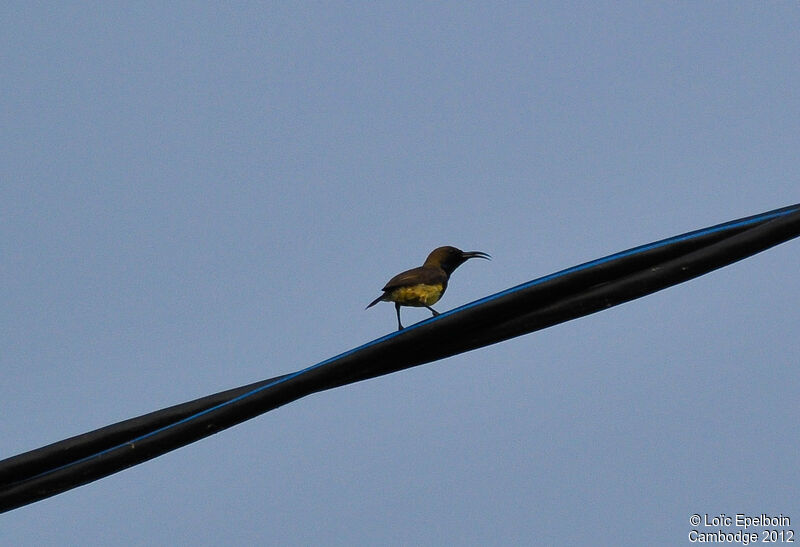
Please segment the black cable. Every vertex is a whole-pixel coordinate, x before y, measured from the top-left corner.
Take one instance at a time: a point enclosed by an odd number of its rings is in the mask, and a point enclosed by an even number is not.
[[[518,336],[625,302],[698,276],[761,251],[800,235],[800,205],[794,205],[641,246],[534,280],[426,320],[302,370],[227,391],[135,418],[0,461],[0,512],[48,497],[145,461],[215,433],[311,393],[394,372]]]
[[[228,390],[146,414],[73,437],[0,461],[0,493],[2,488],[40,474],[44,471],[61,467],[103,451],[211,408],[266,384],[279,380],[282,376],[276,377],[233,389]]]

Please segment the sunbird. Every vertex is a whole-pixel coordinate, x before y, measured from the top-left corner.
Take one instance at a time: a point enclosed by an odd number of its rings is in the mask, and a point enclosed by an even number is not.
[[[473,251],[465,252],[451,246],[443,246],[435,249],[430,253],[422,266],[405,271],[391,278],[383,288],[383,294],[370,303],[365,310],[381,301],[394,302],[398,321],[398,330],[403,330],[403,326],[400,319],[400,306],[424,307],[431,311],[433,316],[440,315],[431,306],[440,300],[446,289],[450,275],[458,267],[469,259],[476,258],[491,259],[489,254],[479,251]]]

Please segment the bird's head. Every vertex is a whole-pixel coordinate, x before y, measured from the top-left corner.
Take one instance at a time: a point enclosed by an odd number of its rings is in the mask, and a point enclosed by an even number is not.
[[[466,252],[451,246],[444,246],[436,249],[431,252],[425,261],[424,266],[437,266],[443,269],[449,275],[459,266],[471,258],[477,258],[490,259],[490,255],[486,253],[478,251],[470,251]]]

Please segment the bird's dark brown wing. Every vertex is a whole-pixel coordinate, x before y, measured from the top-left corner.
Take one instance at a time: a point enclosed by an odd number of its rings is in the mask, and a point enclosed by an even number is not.
[[[395,276],[384,286],[383,291],[389,291],[399,287],[409,286],[418,284],[435,285],[442,285],[446,286],[448,276],[441,268],[435,267],[427,267],[423,266],[408,270]]]

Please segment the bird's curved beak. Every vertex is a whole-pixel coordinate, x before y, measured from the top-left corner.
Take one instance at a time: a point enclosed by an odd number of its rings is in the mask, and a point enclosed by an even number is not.
[[[477,251],[472,251],[468,252],[463,252],[461,257],[465,260],[473,258],[481,258],[491,260],[491,256],[485,252]]]

